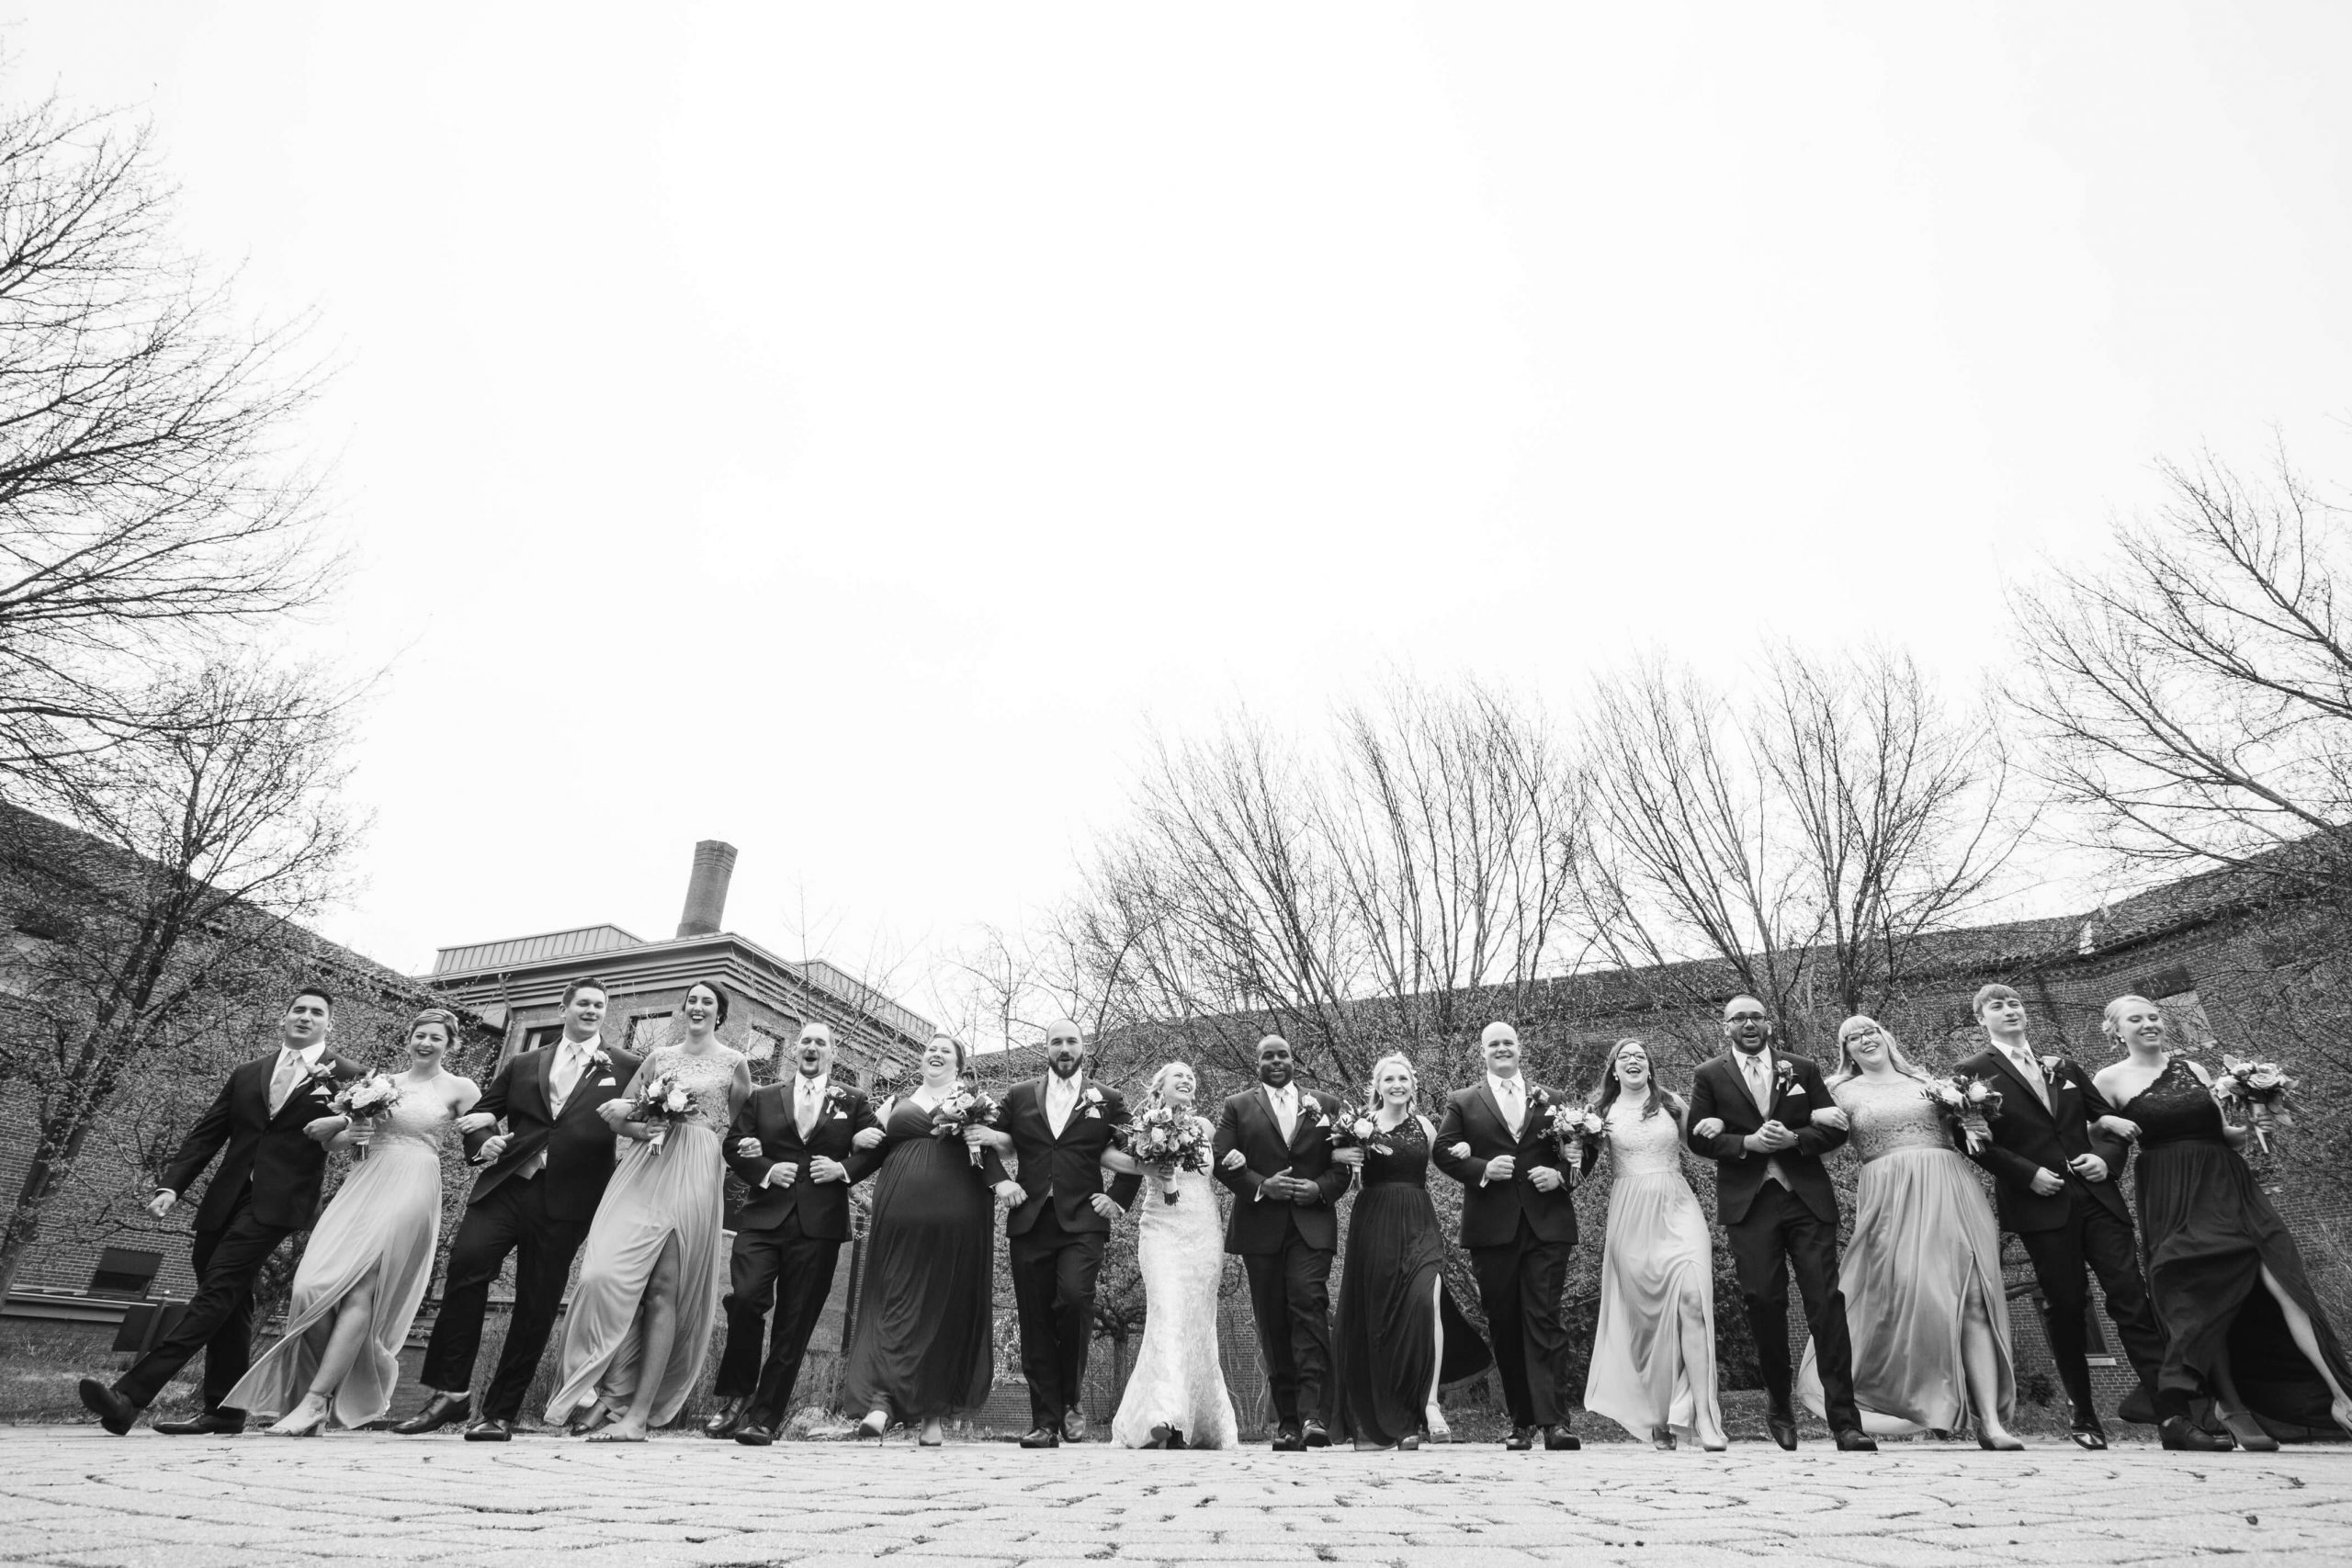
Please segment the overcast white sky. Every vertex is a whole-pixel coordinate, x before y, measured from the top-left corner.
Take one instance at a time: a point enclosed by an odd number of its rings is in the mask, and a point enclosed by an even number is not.
[[[356,782],[377,818],[359,898],[327,929],[384,962],[422,970],[438,945],[606,920],[657,937],[674,925],[695,839],[741,846],[729,925],[797,956],[805,924],[853,968],[888,953],[918,1009],[926,950],[1058,893],[1091,828],[1114,820],[1148,722],[1182,728],[1238,699],[1304,727],[1385,663],[1476,671],[1557,697],[1629,643],[1659,642],[1726,668],[1770,631],[1903,638],[1958,680],[2000,656],[1999,582],[2046,547],[2087,548],[2166,453],[2257,457],[2275,424],[2322,478],[2351,479],[2352,6],[1635,6],[314,5],[74,2],[18,6],[11,90],[146,106],[184,195],[190,243],[244,269],[243,300],[265,314],[314,308],[345,369],[320,417],[363,566],[331,635],[355,661],[390,666]]]

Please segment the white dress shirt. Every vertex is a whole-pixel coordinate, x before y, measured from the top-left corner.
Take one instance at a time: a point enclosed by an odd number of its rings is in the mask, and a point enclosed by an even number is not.
[[[1512,1135],[1516,1138],[1521,1135],[1525,1124],[1526,1111],[1525,1084],[1523,1078],[1516,1075],[1506,1079],[1489,1072],[1487,1080]]]
[[[2051,1095],[2039,1063],[2030,1046],[2021,1046],[2006,1052],[2021,1078],[2035,1093],[2045,1110],[2051,1110]]]
[[[1045,1107],[1050,1131],[1057,1139],[1061,1136],[1070,1117],[1076,1111],[1083,1087],[1082,1075],[1076,1073],[1066,1078],[1049,1070],[1046,1076]]]
[[[273,1117],[283,1109],[293,1089],[304,1074],[314,1069],[324,1049],[324,1041],[300,1050],[282,1047],[271,1081],[268,1110]]]
[[[1298,1089],[1294,1081],[1278,1088],[1266,1087],[1265,1090],[1273,1110],[1281,1134],[1286,1145],[1294,1136],[1299,1113]]]
[[[577,1043],[566,1036],[550,1048],[557,1054],[550,1065],[548,1084],[550,1119],[560,1118],[566,1103],[586,1070],[588,1055],[599,1044],[595,1039]],[[534,1179],[545,1168],[548,1159],[544,1145],[515,1172],[515,1179],[527,1180]]]
[[[829,1084],[829,1074],[812,1077],[799,1074],[795,1079],[794,1100],[796,1126],[799,1136],[805,1143],[811,1135],[823,1113],[824,1100]]]
[[[1768,1046],[1750,1054],[1734,1051],[1745,1080],[1760,1116],[1771,1120],[1775,1086],[1770,1051]],[[1778,1156],[1767,1156],[1766,1178],[1792,1191],[1786,1170]]]

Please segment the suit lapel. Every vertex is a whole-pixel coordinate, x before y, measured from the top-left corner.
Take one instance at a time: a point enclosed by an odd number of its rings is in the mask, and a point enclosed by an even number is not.
[[[1299,1140],[1313,1130],[1320,1114],[1319,1103],[1314,1100],[1309,1091],[1303,1088],[1296,1089],[1298,1103],[1298,1113],[1287,1148],[1292,1155],[1302,1152]]]
[[[2024,1105],[2054,1123],[2057,1089],[2045,1079],[2044,1088],[2051,1097],[2051,1103],[2046,1107],[2030,1084],[2025,1081],[2007,1051],[1995,1047],[1989,1053],[1997,1070],[2009,1080],[2013,1087],[2015,1095]]]
[[[1508,1120],[1502,1111],[1488,1077],[1482,1074],[1476,1089],[1477,1099],[1507,1141],[1512,1138]]]
[[[1740,1119],[1747,1122],[1747,1131],[1756,1131],[1761,1127],[1766,1117],[1757,1107],[1735,1048],[1727,1048],[1725,1055],[1717,1059],[1721,1072],[1728,1080],[1725,1089],[1719,1094],[1719,1110],[1735,1104],[1740,1111]],[[1725,1117],[1727,1125],[1732,1119]]]

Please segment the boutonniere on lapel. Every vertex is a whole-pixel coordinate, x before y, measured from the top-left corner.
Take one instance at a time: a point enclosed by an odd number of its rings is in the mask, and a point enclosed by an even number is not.
[[[2063,1087],[2065,1081],[2062,1070],[2064,1064],[2062,1058],[2054,1055],[2045,1055],[2039,1059],[2044,1075],[2052,1088]]]
[[[1552,1102],[1549,1092],[1540,1086],[1530,1084],[1528,1091],[1528,1100],[1531,1110],[1540,1111],[1548,1108]]]
[[[1783,1057],[1774,1060],[1774,1079],[1777,1092],[1789,1095],[1806,1095],[1807,1091],[1795,1081],[1795,1072],[1788,1058]]]
[[[1102,1091],[1097,1087],[1090,1085],[1083,1091],[1081,1098],[1084,1107],[1084,1115],[1092,1119],[1101,1119],[1103,1114],[1102,1107],[1104,1102]]]
[[[1331,1119],[1319,1101],[1302,1092],[1299,1104],[1299,1124],[1303,1126],[1321,1126],[1328,1131],[1332,1124]]]
[[[833,1120],[846,1120],[848,1116],[846,1109],[847,1091],[839,1085],[829,1084],[824,1096],[824,1100]]]
[[[308,1067],[296,1093],[333,1098],[339,1092],[339,1081],[329,1060],[322,1056],[319,1062]]]

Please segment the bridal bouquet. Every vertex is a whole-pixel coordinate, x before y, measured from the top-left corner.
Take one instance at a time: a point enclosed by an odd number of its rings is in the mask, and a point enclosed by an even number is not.
[[[1606,1125],[1600,1114],[1589,1107],[1560,1102],[1550,1107],[1539,1130],[1554,1142],[1563,1160],[1573,1165],[1587,1145],[1597,1143],[1604,1134]]]
[[[330,1100],[330,1110],[346,1118],[352,1129],[361,1134],[356,1141],[356,1157],[365,1159],[368,1152],[367,1139],[372,1135],[372,1123],[389,1114],[402,1097],[399,1085],[388,1076],[379,1072],[353,1081],[336,1091]]]
[[[2267,1128],[2293,1126],[2290,1096],[2298,1082],[2275,1063],[2222,1057],[2223,1074],[2212,1086],[2216,1096],[2246,1117],[2264,1154],[2268,1155]]]
[[[629,1105],[626,1120],[646,1124],[650,1130],[649,1145],[651,1155],[659,1156],[671,1128],[685,1120],[694,1104],[691,1092],[673,1071],[653,1076],[642,1085]]]
[[[1116,1138],[1126,1153],[1159,1174],[1163,1203],[1174,1204],[1180,1199],[1174,1180],[1179,1170],[1192,1169],[1205,1173],[1209,1168],[1211,1133],[1206,1123],[1197,1117],[1179,1114],[1167,1106],[1154,1106],[1119,1132]]]
[[[1353,1146],[1361,1146],[1384,1155],[1393,1154],[1392,1147],[1380,1140],[1381,1131],[1373,1111],[1357,1111],[1351,1112],[1343,1111],[1332,1117],[1327,1133],[1334,1150]]]
[[[999,1113],[998,1102],[984,1092],[973,1088],[959,1088],[933,1110],[931,1134],[943,1139],[960,1139],[969,1126],[994,1126]],[[971,1163],[976,1168],[982,1164],[982,1152],[976,1148],[969,1151]]]

